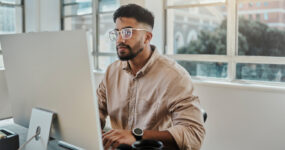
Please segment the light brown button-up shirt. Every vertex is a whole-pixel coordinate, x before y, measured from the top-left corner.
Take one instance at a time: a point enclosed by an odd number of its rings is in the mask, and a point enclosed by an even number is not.
[[[100,119],[103,124],[105,124],[105,120],[108,114],[110,116],[111,124],[113,129],[124,129],[131,130],[134,128],[140,128],[146,130],[156,130],[160,131],[165,130],[169,131],[175,140],[180,149],[185,150],[196,150],[200,149],[205,133],[202,114],[198,97],[192,95],[193,89],[193,85],[190,76],[187,71],[174,61],[167,58],[159,54],[152,45],[153,53],[151,57],[142,69],[134,76],[131,71],[127,61],[117,61],[110,65],[107,70],[104,77],[97,90],[98,99],[100,114]]]

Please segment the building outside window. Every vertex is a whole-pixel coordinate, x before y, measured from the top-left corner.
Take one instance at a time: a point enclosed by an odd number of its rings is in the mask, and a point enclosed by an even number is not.
[[[253,18],[251,13],[250,15],[249,13],[248,18],[250,20]]]
[[[23,32],[23,27],[24,29],[23,22],[23,4],[22,0],[0,0],[0,34],[8,34],[19,33]],[[0,45],[0,69],[3,68],[4,68],[3,57],[1,49],[1,42]]]
[[[269,18],[268,17],[268,13],[264,13],[264,20],[268,20]]]
[[[268,6],[268,2],[264,2],[264,6]]]
[[[258,7],[262,6],[261,5],[261,2],[257,2],[256,5]]]
[[[268,84],[285,84],[285,47],[284,43],[285,35],[285,21],[281,19],[268,19],[268,15],[283,16],[285,13],[285,0],[266,0],[254,1],[257,3],[266,3],[266,7],[254,7],[253,2],[249,0],[232,0],[216,1],[208,0],[192,2],[191,4],[181,0],[168,0],[166,9],[167,13],[167,29],[166,54],[175,59],[189,72],[194,79],[218,80],[236,82],[256,82]],[[187,42],[183,42],[187,37],[187,33],[195,31],[197,37]],[[177,20],[181,16],[189,16],[188,18],[195,18],[201,21],[197,21],[187,20],[189,21]],[[198,13],[189,13],[193,8],[198,9]],[[201,22],[215,22],[215,24],[201,24]],[[178,38],[173,38],[178,33],[184,33]],[[262,20],[260,14],[266,14]],[[238,6],[249,6],[247,7],[236,7]],[[255,19],[251,17],[255,15]]]
[[[256,14],[256,21],[260,21],[260,14]]]
[[[238,10],[239,20],[239,28],[238,33],[242,36],[239,36],[239,45],[243,45],[238,48],[238,55],[249,59],[252,58],[257,60],[251,62],[245,63],[237,63],[236,72],[236,79],[257,80],[262,81],[281,82],[285,82],[285,62],[284,64],[285,52],[284,53],[285,46],[284,42],[285,36],[285,21],[280,19],[268,19],[269,15],[281,16],[285,14],[284,10],[285,10],[284,0],[274,0],[272,1],[268,0],[260,2],[264,2],[264,6],[268,6],[265,8],[259,8],[244,10]],[[253,20],[247,20],[242,17],[246,14],[253,14],[257,11],[264,14],[264,20],[260,19]]]
[[[243,8],[243,5],[241,4],[239,4],[239,8]]]

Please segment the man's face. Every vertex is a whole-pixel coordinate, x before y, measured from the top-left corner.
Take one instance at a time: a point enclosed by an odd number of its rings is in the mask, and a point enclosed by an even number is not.
[[[136,57],[139,53],[143,51],[146,31],[144,31],[132,30],[132,37],[129,39],[123,39],[121,35],[117,38],[116,43],[117,54],[120,60],[130,60]],[[143,27],[143,25],[142,24],[137,22],[136,19],[132,18],[121,17],[116,19],[116,30],[121,31],[121,29],[128,28],[137,28],[142,29]]]

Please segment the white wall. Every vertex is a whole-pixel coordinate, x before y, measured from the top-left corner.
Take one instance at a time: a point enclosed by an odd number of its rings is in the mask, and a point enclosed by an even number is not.
[[[208,114],[208,119],[206,123],[207,134],[202,150],[281,150],[285,149],[284,139],[285,131],[285,90],[269,88],[259,88],[252,86],[248,87],[244,86],[239,86],[195,83],[195,93],[199,95],[202,106],[204,107]]]

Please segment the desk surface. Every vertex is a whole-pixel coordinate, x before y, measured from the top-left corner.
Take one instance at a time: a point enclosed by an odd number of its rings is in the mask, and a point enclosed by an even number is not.
[[[13,119],[8,119],[4,120],[0,120],[0,128],[3,128],[9,130],[18,134],[19,135],[20,145],[24,144],[25,140],[26,141],[28,129],[22,126],[18,125],[13,122]],[[51,140],[53,141],[49,141],[48,146],[48,150],[69,150],[64,148],[63,148],[59,146],[58,147],[58,142],[55,140]]]

